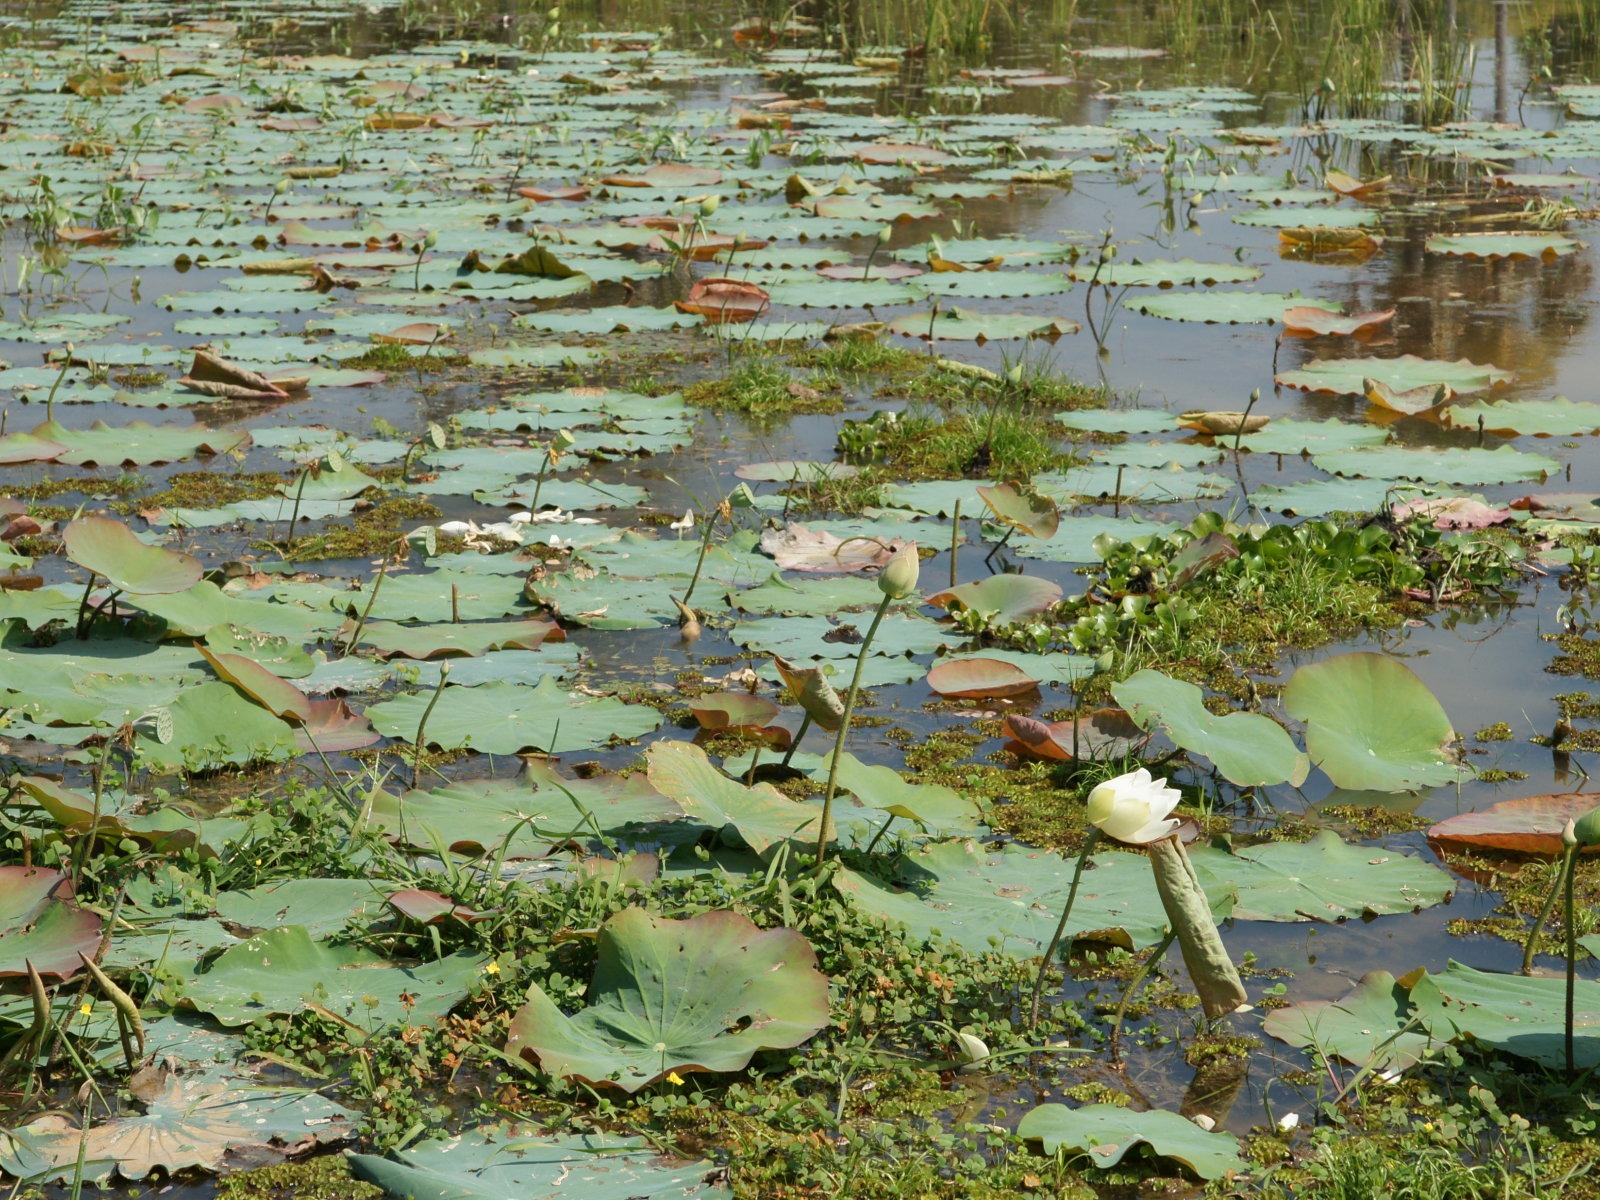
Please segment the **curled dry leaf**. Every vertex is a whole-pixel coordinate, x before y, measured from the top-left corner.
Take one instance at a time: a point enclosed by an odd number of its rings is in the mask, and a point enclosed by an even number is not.
[[[197,349],[189,372],[177,381],[180,386],[197,393],[231,399],[264,400],[285,400],[290,393],[287,389],[256,372],[229,361],[206,349]]]
[[[1440,411],[1455,398],[1455,394],[1447,384],[1427,385],[1403,390],[1395,389],[1377,379],[1363,378],[1363,391],[1369,402],[1377,409],[1400,415],[1437,417]]]
[[[1139,728],[1124,709],[1104,708],[1082,715],[1077,720],[1048,723],[1015,712],[1006,716],[1003,731],[1011,740],[1004,748],[1010,752],[1030,757],[1054,761],[1092,760],[1123,755],[1149,740],[1150,735]]]
[[[701,315],[715,323],[730,323],[751,321],[766,312],[770,306],[770,298],[766,290],[749,282],[723,277],[712,277],[696,281],[685,298],[674,303],[679,311]]]
[[[825,573],[853,573],[882,567],[905,542],[901,538],[885,541],[869,538],[840,539],[825,531],[814,531],[801,524],[791,524],[782,529],[764,531],[759,542],[759,549],[772,557],[783,569]]]
[[[1233,435],[1254,433],[1266,427],[1270,421],[1269,416],[1226,410],[1191,410],[1182,414],[1178,421],[1181,426],[1210,435]]]

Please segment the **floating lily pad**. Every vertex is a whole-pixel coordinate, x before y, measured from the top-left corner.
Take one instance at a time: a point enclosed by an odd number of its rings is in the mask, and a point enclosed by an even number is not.
[[[552,753],[595,748],[615,737],[625,739],[643,736],[659,726],[661,715],[652,708],[626,704],[611,697],[594,697],[563,691],[549,675],[532,687],[492,681],[475,687],[445,687],[426,723],[425,735],[429,745],[447,749],[466,748],[489,754],[511,754],[531,749]],[[397,698],[368,708],[367,716],[382,734],[399,739],[413,740],[433,694],[417,694]]]
[[[1515,400],[1451,406],[1444,411],[1444,421],[1455,427],[1471,429],[1481,425],[1486,431],[1502,435],[1567,436],[1593,433],[1600,429],[1600,405],[1592,402],[1575,402],[1562,395],[1548,400]]]
[[[183,1000],[227,1026],[245,1025],[270,1015],[296,1013],[313,1007],[364,1031],[390,1025],[431,1025],[465,997],[487,959],[461,953],[407,967],[369,950],[353,946],[333,946],[314,941],[304,927],[290,925],[255,936],[223,953],[204,973],[182,983]]]
[[[1456,234],[1436,234],[1428,237],[1425,244],[1428,252],[1478,259],[1539,259],[1548,264],[1581,248],[1583,243],[1559,234],[1527,231]]]
[[[1513,381],[1513,373],[1491,365],[1479,365],[1464,358],[1453,361],[1423,359],[1412,354],[1389,359],[1369,358],[1330,359],[1316,360],[1297,370],[1284,371],[1274,377],[1281,386],[1322,393],[1360,395],[1365,393],[1364,379],[1375,379],[1397,391],[1444,385],[1457,394],[1486,391]]]
[[[888,327],[893,332],[926,340],[977,341],[1052,338],[1077,332],[1079,323],[1062,318],[1025,314],[979,313],[951,306],[928,313],[912,313],[889,322]]]
[[[1321,452],[1313,457],[1314,465],[1333,474],[1381,479],[1404,479],[1457,484],[1497,484],[1518,481],[1537,481],[1561,471],[1561,463],[1546,456],[1516,450],[1507,445],[1490,450],[1477,447],[1437,449],[1392,445]]]
[[[640,908],[627,908],[600,928],[597,965],[584,1008],[570,1017],[536,984],[510,1023],[506,1051],[512,1057],[529,1056],[549,1073],[634,1092],[674,1071],[740,1072],[758,1050],[790,1048],[805,1042],[829,1023],[829,980],[816,969],[816,956],[801,934],[782,928],[761,931],[741,913],[712,911],[684,920],[657,918]]]
[[[1336,313],[1343,310],[1339,302],[1308,299],[1298,294],[1260,293],[1237,291],[1209,291],[1205,292],[1167,292],[1152,296],[1136,296],[1124,301],[1129,310],[1169,320],[1227,324],[1256,323],[1268,324],[1280,321],[1286,309],[1296,307],[1313,307]]]
[[[399,1161],[356,1153],[347,1158],[355,1177],[380,1185],[391,1195],[419,1200],[503,1200],[510,1195],[522,1200],[563,1200],[579,1190],[587,1200],[725,1200],[732,1190],[714,1181],[718,1173],[709,1161],[680,1162],[659,1157],[655,1147],[645,1141],[597,1133],[553,1137],[528,1129],[502,1125],[481,1127],[450,1137],[417,1143],[398,1153]]]
[[[1561,793],[1522,797],[1499,802],[1483,810],[1460,813],[1432,826],[1427,832],[1429,842],[1450,852],[1469,854],[1482,850],[1553,858],[1564,854],[1562,834],[1567,822],[1579,819],[1600,804],[1600,795],[1593,793]]]
[[[1239,264],[1200,263],[1190,259],[1135,261],[1115,261],[1103,264],[1079,261],[1069,272],[1072,279],[1082,282],[1095,282],[1106,287],[1151,286],[1165,289],[1170,287],[1252,282],[1263,274],[1260,269]]]
[[[1268,1012],[1262,1024],[1266,1033],[1296,1047],[1314,1049],[1321,1055],[1338,1058],[1352,1065],[1379,1071],[1402,1071],[1423,1059],[1435,1043],[1429,1033],[1404,1028],[1410,1023],[1411,1006],[1410,990],[1398,984],[1392,973],[1380,970],[1366,973],[1349,993],[1335,1001],[1304,1001]]]
[[[1072,1108],[1063,1104],[1043,1104],[1026,1113],[1016,1129],[1019,1138],[1040,1142],[1046,1155],[1076,1150],[1096,1169],[1108,1169],[1122,1162],[1129,1151],[1145,1145],[1154,1155],[1179,1162],[1203,1179],[1219,1179],[1232,1172],[1244,1172],[1248,1166],[1239,1154],[1237,1139],[1226,1133],[1207,1132],[1181,1114],[1159,1110],[1134,1111],[1124,1106],[1101,1104]]]

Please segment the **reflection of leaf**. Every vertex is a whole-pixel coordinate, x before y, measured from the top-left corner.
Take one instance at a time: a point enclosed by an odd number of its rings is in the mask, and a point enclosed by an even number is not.
[[[622,910],[600,929],[597,966],[584,1009],[569,1018],[536,984],[510,1023],[507,1054],[533,1056],[548,1073],[635,1091],[672,1071],[741,1071],[757,1050],[796,1047],[826,1026],[829,1014],[829,980],[816,969],[816,956],[802,935],[785,927],[761,931],[743,914],[715,910],[684,920],[658,918],[637,907]]]
[[[1158,1156],[1175,1159],[1204,1179],[1217,1179],[1232,1171],[1244,1171],[1247,1165],[1238,1153],[1238,1141],[1229,1134],[1207,1132],[1180,1114],[1161,1110],[1137,1112],[1118,1105],[1098,1104],[1076,1108],[1054,1103],[1041,1105],[1024,1115],[1016,1131],[1023,1139],[1040,1141],[1047,1156],[1066,1149],[1086,1156],[1094,1168],[1105,1169],[1120,1163],[1129,1150],[1143,1144]]]

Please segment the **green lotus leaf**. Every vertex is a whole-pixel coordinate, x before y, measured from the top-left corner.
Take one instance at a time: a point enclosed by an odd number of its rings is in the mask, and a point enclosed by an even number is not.
[[[1162,728],[1177,746],[1208,757],[1223,776],[1242,787],[1286,782],[1296,787],[1306,779],[1310,764],[1280,725],[1261,714],[1237,712],[1218,717],[1205,709],[1201,688],[1147,668],[1112,687],[1112,695],[1142,729]]]
[[[968,610],[985,615],[992,621],[1001,624],[1010,624],[1048,609],[1062,599],[1062,588],[1053,581],[1035,576],[1005,574],[991,576],[944,590],[928,597],[925,603],[941,606],[952,611]]]
[[[1536,258],[1548,263],[1554,262],[1557,258],[1574,253],[1585,244],[1560,234],[1530,231],[1501,231],[1476,233],[1436,234],[1426,238],[1425,247],[1428,252],[1486,260]]]
[[[1451,960],[1442,974],[1424,974],[1411,985],[1412,1001],[1425,1029],[1438,1041],[1455,1041],[1529,1060],[1552,1069],[1565,1068],[1566,980],[1558,976],[1534,977],[1481,971]],[[1574,989],[1574,1068],[1585,1071],[1600,1065],[1600,982],[1579,978]]]
[[[1031,487],[1019,484],[1007,483],[995,486],[979,486],[975,489],[984,504],[1000,523],[1039,539],[1049,539],[1056,533],[1060,520],[1059,509],[1054,501]]]
[[[1115,261],[1103,264],[1082,260],[1068,272],[1074,280],[1097,283],[1105,287],[1152,286],[1165,289],[1170,287],[1252,282],[1263,274],[1261,269],[1237,264],[1200,263],[1190,259],[1181,260]]]
[[[355,1177],[381,1186],[390,1196],[427,1200],[565,1200],[579,1192],[589,1200],[727,1200],[732,1190],[714,1181],[718,1173],[711,1162],[661,1159],[654,1146],[642,1140],[599,1133],[551,1137],[513,1126],[482,1126],[454,1136],[417,1143],[398,1153],[399,1161],[365,1154],[350,1154],[348,1160]]]
[[[196,1169],[217,1170],[231,1154],[273,1159],[287,1154],[287,1147],[301,1148],[348,1139],[357,1127],[358,1115],[307,1087],[266,1087],[254,1082],[161,1071],[156,1093],[144,1099],[144,1112],[102,1119],[82,1128],[64,1113],[45,1113],[0,1137],[0,1169],[15,1177],[45,1182],[82,1180],[105,1185],[114,1174],[135,1182],[158,1170],[171,1174]]]
[[[534,687],[492,682],[473,687],[445,687],[441,692],[403,696],[369,707],[366,715],[383,735],[408,741],[416,737],[424,712],[437,694],[437,702],[427,720],[425,734],[429,745],[445,749],[466,748],[489,754],[512,754],[533,748],[550,754],[598,747],[612,739],[641,737],[657,728],[662,718],[656,710],[606,697],[594,697],[564,691],[548,675]]]
[[[1450,744],[1456,736],[1446,712],[1423,681],[1401,661],[1380,653],[1359,652],[1339,656],[1299,668],[1282,695],[1284,710],[1307,725],[1306,743],[1312,761],[1340,787],[1390,792],[1413,791],[1452,782],[1458,771]]]
[[[766,782],[748,786],[727,776],[712,764],[702,748],[685,742],[655,742],[646,752],[650,786],[676,804],[690,818],[717,831],[732,827],[749,848],[765,858],[783,842],[815,846],[821,807],[792,800]],[[835,831],[830,829],[828,835],[831,841]]]
[[[947,834],[973,834],[983,818],[983,808],[978,802],[942,785],[916,782],[905,778],[892,767],[865,764],[852,755],[845,753],[840,755],[837,776],[838,787],[850,793],[864,805],[913,822],[924,828]],[[831,756],[825,756],[823,762],[809,772],[814,781],[825,782]]]
[[[1286,1043],[1376,1071],[1403,1070],[1425,1058],[1434,1042],[1428,1032],[1405,1028],[1411,1023],[1412,1007],[1410,990],[1398,984],[1393,974],[1378,969],[1365,974],[1353,989],[1337,1000],[1302,1001],[1269,1012],[1262,1023],[1264,1031]]]
[[[104,578],[117,590],[136,595],[168,594],[186,591],[201,579],[201,562],[192,556],[143,543],[122,523],[108,517],[79,517],[67,525],[63,536],[67,557],[76,564]]]
[[[1592,433],[1600,429],[1600,405],[1592,402],[1575,402],[1562,395],[1546,400],[1533,399],[1488,402],[1446,407],[1443,413],[1444,420],[1453,427],[1473,429],[1481,425],[1486,431],[1502,435],[1568,436]]]
[[[1473,363],[1464,358],[1453,361],[1424,359],[1414,355],[1404,355],[1393,358],[1350,358],[1315,360],[1300,369],[1281,372],[1274,377],[1281,386],[1319,393],[1365,395],[1364,379],[1374,379],[1397,392],[1443,384],[1456,394],[1486,391],[1513,381],[1513,374],[1498,367]]]
[[[829,1023],[829,980],[816,969],[816,956],[801,934],[786,928],[759,930],[745,915],[717,910],[682,920],[660,919],[637,907],[625,909],[601,926],[595,973],[582,1010],[570,1017],[536,984],[510,1024],[506,1053],[531,1059],[551,1074],[634,1092],[676,1071],[740,1072],[758,1050],[791,1048],[806,1042]]]
[[[1562,471],[1561,463],[1547,456],[1520,451],[1504,445],[1492,450],[1476,447],[1456,447],[1441,449],[1392,445],[1329,451],[1316,454],[1312,460],[1316,466],[1333,474],[1381,479],[1407,479],[1438,483],[1485,485],[1523,481],[1536,481]]]
[[[1067,1151],[1086,1157],[1090,1166],[1105,1170],[1122,1162],[1127,1152],[1144,1144],[1153,1154],[1179,1162],[1203,1179],[1219,1179],[1231,1172],[1245,1172],[1249,1167],[1240,1155],[1238,1140],[1228,1133],[1207,1132],[1179,1113],[1160,1110],[1136,1111],[1119,1105],[1097,1104],[1075,1108],[1054,1103],[1037,1106],[1024,1115],[1016,1130],[1022,1139],[1041,1142],[1047,1156]]]
[[[180,984],[182,1001],[228,1026],[246,1025],[267,1016],[296,1013],[314,1007],[365,1031],[394,1026],[430,1026],[465,998],[487,959],[482,956],[461,953],[407,967],[372,951],[352,945],[333,946],[313,940],[305,926],[286,925],[255,936],[225,951],[206,971]]]
[[[1293,455],[1322,453],[1330,451],[1381,445],[1388,439],[1388,431],[1379,426],[1351,423],[1333,417],[1320,422],[1275,418],[1265,429],[1243,435],[1239,443],[1242,448],[1256,453]]]
[[[1253,323],[1270,324],[1280,320],[1286,307],[1311,306],[1337,313],[1344,310],[1339,302],[1305,298],[1299,293],[1260,293],[1237,291],[1208,291],[1203,292],[1164,292],[1157,295],[1131,297],[1125,303],[1127,308],[1145,315],[1170,320],[1227,324]]]
[[[265,932],[287,925],[302,926],[314,938],[340,933],[352,918],[370,918],[382,913],[386,895],[396,886],[382,880],[305,878],[281,880],[238,891],[224,890],[216,896],[215,914],[243,934]]]
[[[1041,338],[1052,339],[1061,335],[1075,333],[1079,328],[1078,323],[1064,318],[1019,313],[1011,314],[969,311],[953,305],[928,312],[911,313],[888,322],[888,328],[895,333],[926,340],[984,341]]]

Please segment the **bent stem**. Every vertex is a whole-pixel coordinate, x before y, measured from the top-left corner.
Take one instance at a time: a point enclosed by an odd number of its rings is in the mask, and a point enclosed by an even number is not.
[[[412,769],[411,787],[415,791],[419,785],[421,767],[426,750],[425,732],[427,723],[447,683],[450,667],[449,661],[441,663],[439,681],[433,695],[423,713],[418,725]]]
[[[830,761],[818,838],[815,871],[820,874],[825,860],[832,806],[837,789],[837,778],[839,763],[847,737],[863,671],[873,639],[892,601],[892,597],[885,593],[880,602],[859,649],[855,667],[845,700],[843,713]]]
[[[803,718],[798,730],[794,736],[780,764],[784,768],[788,767],[793,756],[802,741],[812,722],[811,714],[808,712],[803,714]]]
[[[1531,975],[1539,938],[1559,896],[1562,894],[1564,881],[1568,867],[1568,857],[1564,856],[1542,907],[1529,931],[1525,944],[1520,973],[1525,976]]]
[[[1098,842],[1100,835],[1099,828],[1091,828],[1079,855],[1066,901],[1058,924],[1044,953],[1032,993],[1029,1022],[1030,1033],[1038,1024],[1043,988],[1052,961],[1065,933],[1087,860]]]
[[[1152,950],[1141,965],[1126,989],[1115,1013],[1109,1036],[1109,1045],[1112,1062],[1120,1061],[1119,1043],[1120,1031],[1133,998],[1157,962],[1161,961],[1177,936],[1176,930],[1169,928],[1162,940]]]

